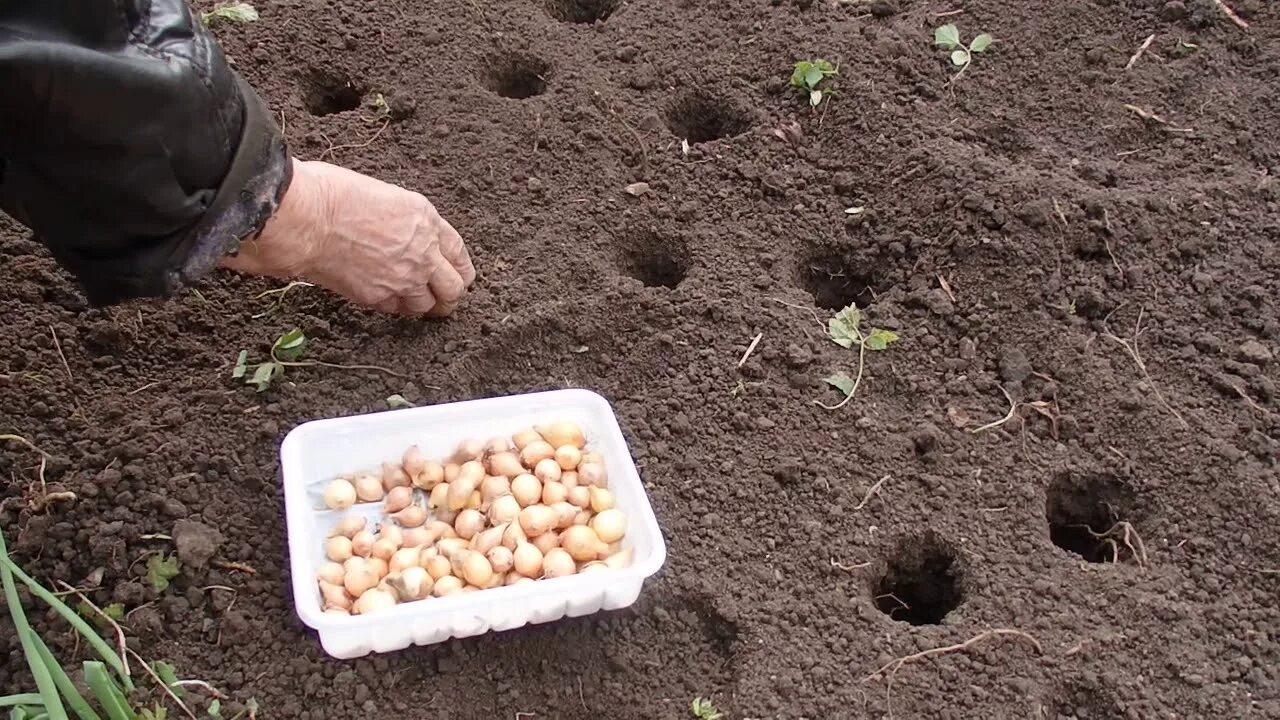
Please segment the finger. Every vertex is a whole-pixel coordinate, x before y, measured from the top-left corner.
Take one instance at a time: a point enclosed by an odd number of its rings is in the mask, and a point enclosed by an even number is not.
[[[466,291],[466,285],[462,277],[452,264],[445,261],[443,257],[437,252],[436,257],[431,260],[434,267],[429,283],[429,287],[438,303],[431,314],[437,316],[444,316],[449,314],[457,307]]]
[[[439,306],[437,298],[430,288],[425,286],[400,296],[397,310],[398,314],[412,315],[435,314],[431,311]]]
[[[400,298],[394,295],[372,305],[373,309],[383,313],[392,314],[397,313],[400,303]]]
[[[442,252],[456,271],[464,283],[464,287],[469,287],[474,281],[477,274],[464,241],[452,225],[442,219],[443,226],[440,231],[440,247]]]

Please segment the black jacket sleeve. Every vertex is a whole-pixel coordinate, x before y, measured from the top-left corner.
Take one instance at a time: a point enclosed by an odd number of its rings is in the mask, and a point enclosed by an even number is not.
[[[101,306],[136,297],[163,296],[215,266],[245,238],[256,234],[278,206],[290,180],[290,160],[279,130],[258,96],[231,70],[217,44],[181,0],[0,0],[0,208],[28,227],[78,279],[90,303]]]

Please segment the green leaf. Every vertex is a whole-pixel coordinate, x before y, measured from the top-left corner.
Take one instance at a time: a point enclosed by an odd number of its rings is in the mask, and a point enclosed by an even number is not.
[[[83,617],[101,629],[110,628],[110,624],[87,602],[82,601],[76,605],[76,611]],[[112,603],[100,608],[103,613],[112,620],[119,622],[123,619],[125,612],[122,603]]]
[[[990,34],[983,33],[974,38],[969,45],[969,51],[972,53],[981,52],[991,45],[993,38]]]
[[[824,59],[819,59],[813,62],[823,73],[825,75],[836,75],[837,71],[831,62]]]
[[[822,101],[823,97],[823,90],[812,90],[810,93],[810,101],[811,107],[815,107],[819,105]]]
[[[0,582],[3,586],[5,600],[9,610],[14,630],[39,692],[43,699],[42,706],[54,720],[67,720],[67,715],[59,697],[57,686],[48,668],[41,658],[37,646],[39,638],[31,628],[21,605],[14,580],[13,565],[5,547],[2,533],[0,533],[0,572]]]
[[[795,64],[794,70],[789,83],[794,87],[801,88],[806,88],[805,79],[807,73],[812,64],[806,61],[800,61]]]
[[[207,25],[212,25],[222,21],[237,23],[248,23],[259,20],[259,15],[254,6],[244,2],[232,2],[218,5],[212,10],[202,14],[202,21]]]
[[[964,66],[970,61],[970,55],[966,50],[958,49],[952,52],[950,56],[951,62],[956,66]]]
[[[43,640],[39,636],[35,636],[36,646],[42,660],[49,670],[56,685],[69,706],[80,720],[100,720],[100,716],[94,711],[88,702],[80,693],[71,679],[66,673]]]
[[[211,718],[219,719],[222,717],[221,712],[221,705],[219,699],[213,699],[210,703],[207,710],[208,716]]]
[[[960,35],[957,26],[953,24],[947,24],[937,28],[934,35],[935,45],[947,49],[951,49],[960,46]]]
[[[233,379],[243,378],[247,371],[247,362],[248,350],[241,350],[239,354],[234,368],[232,374]]]
[[[108,673],[102,662],[96,661],[84,661],[83,670],[85,680],[109,720],[137,720],[136,716],[129,707],[125,698],[119,687]]]
[[[152,669],[165,685],[168,686],[175,696],[180,698],[184,697],[185,693],[184,689],[179,685],[179,679],[176,674],[176,670],[173,665],[165,661],[156,661],[152,663]]]
[[[416,405],[410,402],[401,395],[399,394],[394,394],[384,399],[390,409],[405,409],[417,407]]]
[[[43,700],[42,696],[36,693],[24,693],[4,696],[0,696],[0,707],[13,707],[25,705],[40,705]]]
[[[869,349],[878,351],[886,349],[889,344],[898,340],[899,336],[891,331],[875,328],[868,335],[865,341],[865,346]]]
[[[269,389],[274,380],[284,374],[284,367],[276,362],[269,362],[258,366],[253,375],[246,380],[246,384],[250,384],[255,386],[257,392],[263,392]]]
[[[849,348],[861,341],[861,333],[859,329],[861,318],[860,310],[854,305],[850,305],[839,312],[828,321],[828,332],[833,342],[845,348]]]
[[[162,553],[149,558],[146,565],[147,569],[146,577],[149,583],[158,591],[162,592],[168,588],[171,580],[180,574],[179,562],[176,556],[168,556]]]
[[[294,328],[280,336],[273,345],[272,352],[273,358],[286,361],[295,361],[303,354],[307,342],[307,338],[301,329]]]
[[[820,67],[812,66],[806,71],[804,78],[804,83],[810,88],[816,88],[817,85],[821,83],[825,76],[823,71]]]
[[[830,376],[823,378],[824,382],[839,390],[846,398],[854,391],[855,384],[854,380],[844,373],[837,373]]]

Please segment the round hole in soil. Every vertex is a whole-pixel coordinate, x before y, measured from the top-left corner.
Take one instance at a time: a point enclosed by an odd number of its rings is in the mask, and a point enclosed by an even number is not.
[[[315,116],[324,116],[354,110],[360,106],[362,94],[349,79],[330,71],[313,71],[304,82],[303,103],[308,112]]]
[[[587,24],[605,20],[615,11],[620,4],[620,0],[546,0],[545,5],[547,12],[554,18],[563,22]]]
[[[1139,559],[1142,554],[1141,543],[1128,519],[1132,509],[1134,499],[1132,491],[1117,479],[1106,477],[1075,478],[1069,475],[1062,475],[1055,479],[1046,493],[1046,516],[1051,541],[1058,547],[1093,563],[1116,562]]]
[[[526,55],[509,55],[490,62],[491,70],[487,79],[487,87],[500,96],[513,99],[525,99],[539,95],[545,92],[550,71],[550,66],[540,59]]]
[[[855,268],[838,256],[829,256],[812,257],[801,269],[801,284],[814,298],[815,305],[823,309],[838,310],[853,305],[863,309],[874,302],[878,282],[868,268]]]
[[[746,132],[750,126],[749,116],[729,103],[698,92],[685,95],[670,106],[666,114],[666,121],[671,132],[679,138],[686,140],[692,145],[713,141],[718,139],[736,136]]]
[[[625,240],[627,244],[621,256],[621,272],[640,281],[647,287],[659,287],[674,289],[685,279],[691,263],[689,252],[683,240],[662,235],[652,231],[646,231],[629,237]]]
[[[873,588],[873,596],[876,607],[893,619],[915,625],[938,624],[963,601],[962,577],[963,573],[959,558],[952,547],[931,531],[923,536],[902,541],[887,564],[883,574]]]

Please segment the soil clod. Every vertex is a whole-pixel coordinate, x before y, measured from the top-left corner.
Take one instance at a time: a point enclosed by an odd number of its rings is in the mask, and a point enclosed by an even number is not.
[[[930,530],[924,536],[905,539],[901,542],[888,562],[884,573],[874,587],[874,599],[876,607],[893,619],[916,625],[938,624],[963,601],[962,575],[963,571],[956,550]]]

